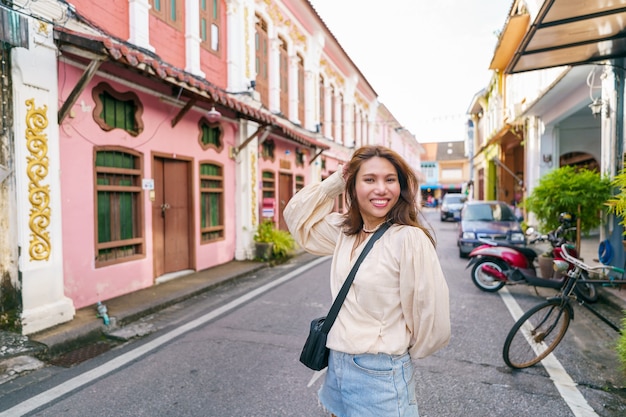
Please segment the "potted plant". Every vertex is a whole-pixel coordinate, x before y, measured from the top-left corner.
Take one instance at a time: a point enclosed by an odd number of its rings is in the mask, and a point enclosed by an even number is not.
[[[580,247],[579,237],[581,233],[587,234],[592,229],[599,226],[601,222],[600,214],[611,194],[611,181],[598,173],[584,168],[578,168],[570,166],[563,166],[548,173],[541,178],[538,184],[523,202],[523,207],[534,214],[538,222],[538,229],[544,233],[556,229],[559,225],[559,215],[565,211],[577,216],[578,232],[576,236],[576,248]],[[549,251],[539,256],[539,261],[542,276],[552,275],[552,253]]]
[[[273,239],[272,241],[274,227],[274,223],[270,220],[265,219],[258,226],[257,231],[254,236],[255,245],[256,253],[256,258],[266,261],[270,259],[272,254],[273,248]]]
[[[264,261],[283,262],[288,258],[291,252],[295,247],[295,241],[290,233],[282,230],[276,229],[273,220],[265,219],[260,223],[254,236],[256,248],[256,258]]]

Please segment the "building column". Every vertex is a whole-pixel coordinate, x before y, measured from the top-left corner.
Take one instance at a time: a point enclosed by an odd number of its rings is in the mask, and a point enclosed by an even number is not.
[[[324,86],[324,119],[322,122],[322,131],[324,136],[328,138],[334,138],[333,125],[332,121],[334,116],[332,114],[333,107],[332,105],[332,101],[334,98],[332,94],[332,89],[327,79],[324,78],[325,85]]]
[[[334,95],[332,98],[334,105],[334,111],[333,113],[334,121],[332,136],[334,142],[341,145],[344,145],[343,129],[344,125],[343,112],[343,106],[341,98],[342,96],[339,90],[339,87],[337,86],[334,91]]]
[[[255,57],[254,41],[255,35],[255,31],[254,12],[250,13],[249,8],[240,1],[232,0],[227,0],[226,5],[226,21],[227,33],[226,37],[227,55],[228,91],[241,92],[247,90],[250,84],[250,81],[255,79],[256,74],[253,70],[253,65]]]
[[[185,0],[185,48],[186,66],[185,71],[201,77],[205,77],[205,74],[201,71],[200,56],[201,41],[199,31],[199,23],[200,17],[199,2],[196,0]],[[217,40],[222,44],[223,39]]]
[[[279,38],[275,35],[275,31],[271,31],[268,27],[269,56],[268,57],[268,76],[269,106],[270,112],[277,113],[281,112],[280,105],[280,96],[281,92],[280,85],[280,51],[281,43]],[[286,118],[287,116],[288,109],[283,109]],[[274,33],[274,36],[271,36],[270,33]]]
[[[260,131],[257,136],[250,140],[240,152],[234,156],[236,163],[235,206],[236,214],[235,218],[237,235],[236,239],[235,260],[249,260],[254,259],[255,255],[254,235],[260,222],[259,213],[260,189],[259,155],[257,151],[259,144],[259,139],[263,139],[265,135],[264,131]],[[237,146],[247,141],[259,128],[259,124],[249,121],[242,121],[238,133]]]
[[[128,41],[137,46],[154,52],[155,48],[150,44],[149,29],[149,11],[151,7],[148,0],[129,0],[129,31],[130,35]]]
[[[16,48],[12,49],[13,57],[12,77],[14,84],[15,146],[15,169],[17,197],[18,266],[21,277],[22,304],[22,330],[24,334],[30,334],[72,319],[75,313],[73,302],[64,295],[63,256],[61,213],[61,197],[58,113],[57,60],[57,50],[53,41],[53,26],[33,19],[30,22],[30,49]]]
[[[290,55],[288,61],[288,81],[289,87],[288,109],[281,109],[285,117],[289,120],[297,122],[302,126],[304,122],[303,120],[299,120],[298,104],[300,99],[299,96],[299,84],[298,86],[299,76],[298,72],[299,58],[297,55]]]

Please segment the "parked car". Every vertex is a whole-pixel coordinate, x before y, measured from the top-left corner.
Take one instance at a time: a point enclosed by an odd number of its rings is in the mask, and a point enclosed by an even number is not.
[[[479,239],[489,239],[509,244],[526,246],[526,238],[522,230],[519,222],[510,206],[504,202],[498,201],[485,201],[479,200],[466,202],[461,213],[461,219],[459,223],[457,244],[459,248],[459,256],[463,258],[467,256],[476,247],[482,244]]]
[[[442,222],[448,219],[458,220],[460,217],[460,213],[464,203],[466,202],[467,198],[465,194],[457,193],[449,193],[444,195],[441,203],[440,214],[440,218]]]

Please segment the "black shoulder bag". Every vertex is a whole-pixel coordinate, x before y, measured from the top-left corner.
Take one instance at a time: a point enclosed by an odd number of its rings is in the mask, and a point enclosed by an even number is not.
[[[372,236],[367,243],[353,267],[331,307],[327,316],[315,319],[311,322],[310,331],[300,356],[300,362],[309,368],[316,371],[322,370],[328,366],[329,349],[326,346],[327,335],[337,316],[361,263],[373,245],[390,226],[390,222],[385,222]]]

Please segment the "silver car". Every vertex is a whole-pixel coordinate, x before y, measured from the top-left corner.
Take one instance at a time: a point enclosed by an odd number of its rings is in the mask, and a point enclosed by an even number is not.
[[[459,220],[461,211],[465,202],[467,198],[465,194],[457,193],[449,193],[444,195],[441,205],[440,210],[440,218],[442,222],[448,219]]]

